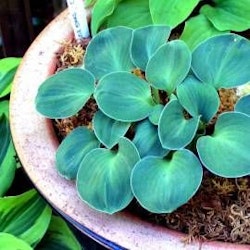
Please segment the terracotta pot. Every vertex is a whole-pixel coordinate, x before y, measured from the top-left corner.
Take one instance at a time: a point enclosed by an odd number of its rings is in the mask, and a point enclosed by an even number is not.
[[[145,222],[126,212],[121,212],[114,215],[108,215],[93,210],[86,205],[78,198],[74,183],[66,180],[59,176],[55,168],[55,153],[58,146],[58,142],[50,120],[44,118],[35,110],[34,101],[39,85],[50,75],[54,73],[56,66],[56,57],[55,53],[59,51],[61,46],[60,42],[69,39],[73,34],[67,11],[63,11],[55,20],[51,22],[32,44],[25,55],[16,75],[11,95],[10,111],[11,125],[11,129],[14,142],[18,155],[27,174],[39,191],[53,207],[57,210],[69,221],[84,233],[110,249],[184,249],[193,250],[204,249],[223,250],[221,249],[234,250],[238,249],[243,250],[250,249],[250,246],[212,242],[207,243],[197,242],[186,245],[182,242],[182,238],[186,235]]]

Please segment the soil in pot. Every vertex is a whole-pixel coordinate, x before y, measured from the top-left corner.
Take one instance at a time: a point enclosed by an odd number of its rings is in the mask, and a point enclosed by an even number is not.
[[[154,214],[145,210],[134,200],[127,209],[129,211],[144,219],[156,224],[185,233],[189,235],[182,240],[188,243],[195,239],[206,240],[213,240],[246,244],[250,244],[250,181],[248,177],[233,179],[228,179],[216,176],[205,170],[204,171],[204,177],[201,186],[196,194],[189,202],[170,214]],[[97,109],[97,105],[95,104],[94,100],[90,99],[80,112],[75,116],[66,119],[54,120],[53,124],[60,142],[70,131],[79,126],[84,126],[91,127],[92,118]],[[75,40],[63,43],[63,49],[58,56],[58,63],[57,67],[59,71],[70,66],[76,66],[82,63],[85,48],[89,41],[88,39],[76,43]],[[235,100],[235,90],[222,90],[219,93],[222,104],[220,107],[219,112],[232,110]],[[128,137],[132,137],[134,133],[130,131]],[[214,128],[211,124],[211,130]],[[134,72],[137,74],[142,72]]]

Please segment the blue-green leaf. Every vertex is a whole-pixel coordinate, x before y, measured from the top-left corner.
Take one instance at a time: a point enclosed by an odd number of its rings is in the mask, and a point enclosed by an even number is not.
[[[99,141],[103,144],[108,148],[111,148],[118,143],[118,142],[121,136],[122,138],[128,130],[130,126],[130,123],[126,122],[117,121],[108,117],[99,110],[94,116],[93,121],[93,127],[95,134]]]
[[[132,190],[136,198],[143,207],[153,213],[170,213],[188,201],[196,192],[200,185],[202,178],[202,167],[196,156],[191,151],[185,150],[180,150],[173,153],[171,159],[165,159],[150,156],[143,159],[137,163],[132,172],[131,179]]]
[[[49,225],[51,217],[52,210],[46,203],[38,194],[35,190],[32,189],[20,195],[0,198],[0,232],[3,232],[11,234],[25,241],[33,247],[37,245],[43,237]]]
[[[6,250],[31,250],[33,249],[28,243],[21,239],[11,234],[5,233],[0,232],[0,246],[1,246]]]
[[[189,19],[185,22],[185,26],[183,31],[180,37],[180,39],[184,41],[189,47],[192,50],[200,43],[205,40],[213,36],[225,33],[228,31],[220,31],[215,28],[212,24],[203,14],[199,14],[199,15],[193,17]]]
[[[77,240],[75,236],[70,229],[66,223],[61,217],[53,215],[48,229],[44,237],[37,247],[36,246],[36,250],[82,250],[85,248],[82,248],[80,244]]]
[[[139,123],[138,123],[135,129],[135,138],[134,136],[133,142],[137,148],[139,152],[141,158],[142,158],[146,156],[158,156],[162,157],[166,155],[169,151],[169,150],[162,148],[162,146],[159,139],[158,132],[158,127],[154,125],[148,120],[147,119],[143,121]]]
[[[192,67],[193,71],[198,78],[202,81],[213,85],[216,89],[223,88],[230,88],[238,86],[247,83],[250,79],[250,73],[249,69],[250,61],[250,42],[245,38],[235,34],[225,34],[223,35],[219,35],[208,39],[197,46],[193,52],[192,57]]]
[[[198,128],[200,117],[196,116],[191,118],[185,118],[184,110],[178,100],[171,100],[165,107],[161,115],[159,123],[159,136],[161,143],[163,147],[169,149],[174,150],[183,148],[189,144],[193,139]]]
[[[112,214],[123,209],[130,203],[133,198],[133,196],[130,185],[130,177],[132,169],[139,159],[139,154],[133,143],[126,138],[121,137],[119,143],[117,152],[115,151],[102,148],[93,150],[88,154],[86,156],[82,162],[77,175],[77,180],[76,182],[78,193],[81,199],[95,209],[107,213]]]
[[[213,117],[216,114],[220,104],[220,100],[217,92],[215,88],[211,85],[207,83],[203,83],[193,76],[188,76],[177,88],[177,93],[178,99],[181,104],[187,111],[191,116],[201,116],[200,118],[203,122],[208,123]]]
[[[190,69],[191,63],[191,54],[188,47],[183,41],[179,40],[174,40],[168,43],[161,46],[155,53],[151,58],[148,63],[146,69],[146,78],[154,87],[158,89],[167,91],[169,95],[173,92],[178,85],[182,82],[188,73]]]
[[[153,23],[161,24],[165,24],[172,27],[173,28],[175,27],[182,22],[188,17],[199,2],[199,0],[188,0],[184,1],[180,0],[169,1],[163,0],[149,0],[149,4],[151,15],[152,15]]]
[[[150,117],[148,117],[151,123],[155,125],[158,125],[159,123],[160,116],[164,108],[164,105],[160,104],[159,104],[155,105],[155,106],[153,110],[149,116]]]
[[[122,0],[123,1],[120,1],[115,10],[107,19],[107,27],[120,26],[118,25],[134,28],[142,27],[147,25],[152,24],[152,20],[149,9],[149,5],[148,0]],[[129,15],[128,13],[129,10]]]
[[[220,115],[217,120],[213,134],[210,136],[203,136],[198,139],[197,144],[197,148],[199,156],[202,162],[208,170],[209,169],[213,173],[220,176],[225,177],[234,178],[244,176],[250,174],[250,156],[249,152],[250,144],[250,117],[242,113],[232,112],[228,112]]]
[[[144,27],[134,30],[131,48],[131,52],[132,60],[137,67],[144,71],[145,71],[147,63],[151,57],[160,46],[166,43],[169,37],[170,33],[170,27],[163,25],[150,25],[145,27]]]
[[[217,30],[224,31],[226,30],[239,31],[237,32],[246,30],[250,28],[250,21],[249,17],[250,9],[250,4],[249,0],[213,0],[214,3],[215,1],[215,5],[213,6],[207,4],[203,6],[202,7],[200,11],[202,13],[211,21]]]
[[[241,112],[249,116],[250,116],[250,95],[246,95],[246,96],[241,97],[237,102],[235,106],[235,111]]]
[[[45,116],[52,118],[65,118],[76,114],[85,104],[93,93],[95,80],[92,74],[84,69],[75,68],[73,69],[67,69],[57,73],[46,80],[42,84],[39,88],[38,93],[36,97],[36,107],[39,112]]]
[[[130,50],[132,35],[132,29],[124,27],[113,27],[115,28],[106,29],[100,32],[92,39],[87,48],[85,53],[85,57],[84,61],[86,69],[93,73],[97,80],[98,80],[103,76],[109,73],[119,71],[131,71],[134,67],[130,57]]]
[[[70,179],[75,179],[80,165],[83,159],[91,150],[99,147],[100,143],[95,136],[94,133],[85,127],[78,127],[71,132],[62,142],[59,146],[56,153],[56,165],[57,169],[61,175],[65,178]]]
[[[98,105],[102,112],[111,118],[120,121],[131,122],[141,120],[147,117],[153,109],[154,105],[151,95],[150,85],[144,80],[130,73],[126,72],[115,72],[117,73],[112,73],[105,76],[100,80],[96,88],[94,95]]]
[[[14,76],[19,65],[21,61],[21,58],[12,57],[8,57],[0,60],[0,97],[2,97],[10,93],[11,86]]]

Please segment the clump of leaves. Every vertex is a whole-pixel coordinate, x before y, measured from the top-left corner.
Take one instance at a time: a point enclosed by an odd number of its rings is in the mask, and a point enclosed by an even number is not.
[[[9,104],[8,95],[9,95],[13,79],[21,60],[20,58],[14,58],[5,58],[0,60],[0,136],[1,140],[0,157],[0,197],[2,197],[10,187],[15,175],[15,173],[17,166],[15,158],[16,153],[13,144],[10,131],[9,122]]]
[[[197,0],[191,0],[187,1],[177,0],[173,1],[169,0],[139,0],[135,1],[131,0],[113,0],[109,1],[103,0],[99,0],[95,1],[86,1],[93,4],[91,26],[92,36],[102,29],[120,25],[132,28],[137,28],[154,24],[163,24],[181,30],[181,39],[185,41],[191,49],[194,49],[197,44],[209,37],[231,31],[240,32],[250,28],[250,22],[248,16],[250,9],[250,0],[241,0],[237,1],[231,0],[205,0],[201,1]],[[183,28],[182,23],[185,22],[184,30],[182,31]]]
[[[9,249],[21,249],[25,250],[34,249],[51,249],[61,247],[62,249],[75,250],[82,249],[79,243],[65,222],[59,217],[52,214],[52,210],[35,190],[32,189],[22,194],[15,196],[7,196],[0,199],[1,206],[0,207],[0,246],[9,246]]]
[[[241,177],[250,174],[250,157],[248,153],[250,145],[250,119],[249,106],[250,94],[238,99],[233,110],[218,113],[221,101],[218,91],[222,89],[234,89],[244,85],[250,80],[250,42],[241,36],[233,34],[218,35],[208,39],[198,45],[192,53],[184,41],[180,40],[167,41],[172,29],[164,25],[152,25],[134,29],[123,27],[115,27],[101,31],[89,42],[84,59],[84,68],[66,69],[47,79],[40,87],[36,99],[37,111],[50,118],[65,118],[76,114],[90,99],[94,99],[98,107],[93,119],[93,127],[78,127],[69,134],[59,146],[56,157],[57,168],[60,174],[68,179],[76,179],[77,191],[82,200],[97,210],[111,214],[125,208],[135,196],[142,207],[154,213],[170,213],[187,202],[196,192],[201,184],[204,167],[216,175],[229,178]]]

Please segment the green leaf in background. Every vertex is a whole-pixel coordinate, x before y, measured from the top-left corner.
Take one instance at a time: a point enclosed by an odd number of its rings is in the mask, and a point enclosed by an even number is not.
[[[151,58],[148,63],[146,69],[146,78],[154,88],[167,91],[168,95],[172,94],[175,89],[184,79],[188,73],[190,69],[191,63],[191,54],[189,49],[183,41],[179,40],[175,40],[163,45],[159,48]]]
[[[100,109],[102,110],[102,112],[111,118],[119,121],[130,122],[141,120],[145,118],[150,114],[153,109],[154,105],[149,84],[144,80],[136,76],[131,73],[125,72],[115,72],[107,75],[100,80],[95,90],[94,96]]]
[[[0,101],[0,115],[2,114],[6,114],[5,115],[9,120],[9,100],[2,100],[4,101]]]
[[[36,245],[36,250],[81,250],[83,249],[70,229],[67,224],[63,219],[58,216],[53,215],[51,218],[51,221],[48,229],[44,237],[38,245],[37,247]]]
[[[190,50],[193,50],[198,44],[207,39],[213,36],[225,33],[228,31],[220,31],[215,28],[212,24],[203,14],[200,14],[196,16],[189,19],[185,22],[185,26],[180,38],[182,40],[189,46]]]
[[[132,190],[136,198],[140,202],[141,206],[154,213],[170,213],[185,203],[195,194],[199,187],[202,179],[202,167],[196,156],[191,151],[185,150],[180,150],[173,153],[171,158],[161,159],[163,158],[150,156],[145,158],[138,162],[132,171],[131,180]]]
[[[15,158],[16,153],[12,141],[10,141],[8,148],[6,152],[3,160],[0,164],[0,197],[4,196],[4,195],[10,187],[14,179],[17,166],[17,164]]]
[[[49,225],[51,217],[52,210],[34,189],[33,189],[20,195],[0,198],[0,232],[3,232],[11,234],[25,241],[33,247],[42,239]]]
[[[235,34],[223,34],[208,39],[203,42],[197,46],[193,52],[192,57],[192,69],[196,76],[202,81],[213,85],[216,89],[223,88],[230,88],[245,84],[249,81],[250,77],[250,72],[249,68],[250,62],[250,41],[245,38]]]
[[[1,233],[0,231],[0,249],[9,250],[32,250],[33,248],[23,240],[10,234],[6,233]]]
[[[118,2],[121,0],[97,0],[95,4],[94,5],[91,15],[91,30],[92,36],[96,35],[98,31],[101,27],[107,18],[109,16],[113,13],[118,4]],[[90,5],[90,4],[95,1],[88,0],[85,4]]]
[[[200,116],[201,121],[208,123],[213,117],[217,113],[220,103],[219,96],[215,88],[211,85],[207,83],[203,83],[193,76],[188,76],[177,88],[177,93],[178,99],[181,104],[190,115],[195,117]]]
[[[249,116],[250,116],[250,95],[246,95],[246,96],[241,97],[237,102],[235,106],[235,111],[244,113],[245,114]]]
[[[0,60],[0,98],[10,93],[11,86],[14,76],[19,65],[21,61],[21,58],[9,57],[1,59]]]
[[[130,123],[117,121],[110,118],[104,114],[100,111],[100,110],[95,113],[93,120],[93,129],[98,140],[108,148],[112,149],[111,148],[118,143],[119,139],[125,135],[128,130],[130,126]]]
[[[79,127],[75,129],[68,135],[66,137],[59,146],[56,153],[56,167],[58,171],[64,178],[69,179],[75,179],[81,162],[88,152],[92,151],[91,150],[99,147],[100,143],[95,136],[93,132],[85,127]]]
[[[135,135],[133,139],[133,142],[137,148],[141,158],[142,158],[148,155],[153,156],[157,156],[161,157],[166,156],[169,151],[169,150],[162,148],[162,146],[159,139],[158,132],[158,127],[154,125],[147,119],[139,123],[138,123],[135,129]]]
[[[211,6],[207,4],[202,7],[200,11],[203,14],[211,21],[217,30],[223,31],[230,30],[234,31],[238,31],[238,32],[246,30],[250,28],[250,21],[249,17],[250,9],[250,1],[248,0],[214,0],[212,1],[216,4],[213,6]]]
[[[160,46],[166,43],[169,37],[170,33],[170,27],[163,25],[150,25],[145,27],[139,28],[134,30],[133,35],[131,47],[131,54],[132,60],[137,67],[144,71],[145,71],[147,63],[151,57]]]
[[[68,69],[61,71],[45,80],[39,88],[38,93],[35,100],[36,104],[36,109],[42,114],[47,117],[52,118],[65,118],[74,115],[83,107],[90,97],[94,91],[94,87],[95,81],[94,76],[89,72],[83,69],[76,68],[72,69]]]
[[[197,144],[197,150],[200,158],[205,167],[210,171],[215,174],[223,177],[230,178],[235,178],[245,176],[250,174],[250,156],[249,152],[250,146],[250,117],[242,113],[232,112],[228,112],[220,115],[217,120],[213,134],[210,136],[203,136],[198,139]]]
[[[173,28],[175,27],[182,22],[188,17],[199,2],[199,0],[184,0],[186,1],[180,0],[167,1],[165,0],[149,0],[149,6],[153,21],[153,23],[158,24],[165,24]]]
[[[149,5],[148,0],[124,0],[120,1],[113,13],[107,19],[107,27],[120,26],[118,25],[125,26],[132,28],[136,28],[152,24],[152,20],[149,9]]]
[[[98,0],[85,0],[84,3],[85,3],[85,7],[90,7],[94,5]]]
[[[1,165],[3,161],[7,152],[11,139],[10,129],[8,120],[5,114],[0,114],[0,131],[1,139],[0,156],[0,163]]]
[[[133,198],[130,185],[130,175],[133,167],[140,158],[137,150],[133,143],[128,138],[121,137],[118,146],[118,151],[114,151],[102,148],[93,150],[89,153],[86,156],[82,162],[78,172],[76,184],[78,193],[82,200],[97,210],[111,214],[121,210],[129,204]]]
[[[165,107],[161,115],[159,123],[159,136],[161,143],[164,148],[174,150],[183,148],[190,143],[193,139],[196,133],[200,121],[200,117],[198,116],[190,118],[185,118],[184,110],[178,100],[171,100]]]
[[[116,27],[107,29],[100,32],[92,39],[88,46],[86,50],[84,62],[85,64],[85,68],[91,72],[96,78],[98,80],[105,75],[112,72],[121,71],[131,71],[134,67],[130,57],[130,48],[132,36],[132,29],[124,27]]]
[[[0,156],[0,197],[4,195],[11,185],[12,184],[17,166],[15,158],[16,153],[12,141],[10,133],[9,123],[8,119],[9,113],[9,101],[5,100],[7,101],[1,101],[0,104],[0,137],[1,141]]]

